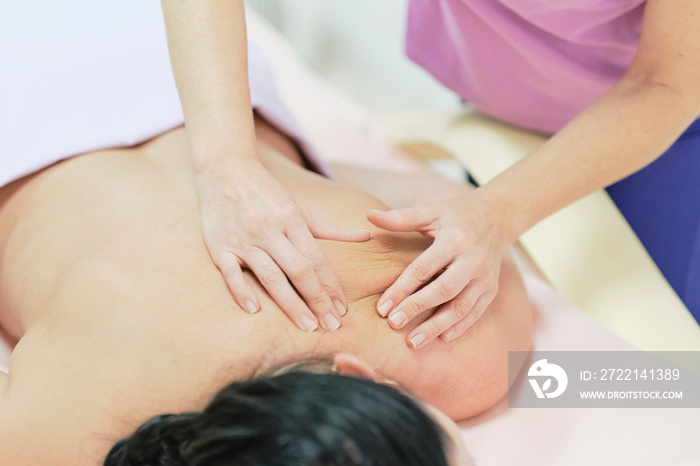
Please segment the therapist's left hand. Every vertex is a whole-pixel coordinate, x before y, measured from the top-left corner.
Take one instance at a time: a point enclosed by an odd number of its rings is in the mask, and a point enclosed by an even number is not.
[[[442,305],[431,317],[412,331],[407,337],[409,345],[414,348],[423,347],[439,336],[445,341],[453,340],[461,335],[478,320],[497,293],[501,261],[509,244],[503,223],[499,217],[478,194],[478,189],[464,197],[385,212],[368,211],[367,219],[376,226],[390,231],[405,232],[416,231],[427,237],[434,238],[433,244],[409,265],[392,286],[387,289],[377,303],[377,311],[384,317],[388,317],[389,325],[395,329],[401,329],[417,316],[437,306]]]

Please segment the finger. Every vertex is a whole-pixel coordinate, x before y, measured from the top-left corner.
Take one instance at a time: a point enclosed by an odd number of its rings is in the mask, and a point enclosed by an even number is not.
[[[390,326],[395,329],[401,329],[416,317],[427,310],[441,305],[456,297],[468,285],[471,274],[462,267],[455,265],[449,267],[441,276],[424,288],[418,291],[401,302],[389,316],[388,321]]]
[[[435,219],[435,213],[427,209],[412,207],[414,208],[397,209],[384,212],[372,209],[367,212],[367,218],[371,223],[380,228],[392,231],[403,232],[417,231],[428,227]]]
[[[327,330],[335,330],[340,327],[339,314],[327,291],[321,282],[313,265],[308,256],[300,252],[297,248],[286,236],[283,239],[272,243],[268,248],[268,253],[278,265],[294,286],[304,302],[315,316],[322,327]],[[316,257],[323,257],[319,248],[314,244],[318,250],[312,255]],[[313,243],[313,239],[307,229],[306,234]]]
[[[441,334],[458,322],[464,321],[468,328],[479,318],[481,314],[476,312],[479,309],[474,309],[474,305],[485,291],[482,284],[478,282],[471,282],[468,286],[451,301],[443,306],[432,316],[425,322],[409,333],[407,339],[410,345],[414,348],[419,348],[423,347],[431,342]]]
[[[345,298],[344,293],[336,275],[333,271],[315,240],[308,233],[308,231],[291,231],[288,235],[289,240],[296,246],[302,255],[307,259],[314,270],[325,292],[331,301],[336,311],[338,316],[344,316],[347,311],[347,302]],[[302,292],[302,297],[306,297]]]
[[[488,306],[492,302],[494,297],[489,293],[484,293],[477,301],[470,312],[470,315],[477,316],[472,319],[464,319],[458,322],[440,335],[441,339],[446,342],[452,341],[464,334],[483,314]]]
[[[248,266],[275,302],[279,305],[282,310],[300,329],[310,332],[315,330],[318,326],[318,322],[316,318],[299,296],[288,281],[286,276],[275,261],[264,251],[256,248],[253,252],[250,252],[243,258]]]
[[[332,224],[322,221],[308,212],[305,216],[307,222],[308,228],[314,237],[319,239],[352,242],[363,242],[369,240],[371,236],[370,231],[358,229],[359,230],[352,230],[344,229]]]
[[[401,274],[397,279],[382,295],[377,303],[377,311],[382,317],[386,317],[394,308],[397,303],[400,303],[412,294],[421,286],[426,283],[436,274],[448,265],[453,257],[453,252],[445,242],[439,242],[437,241],[417,257]]]
[[[228,252],[224,252],[213,259],[216,265],[220,270],[229,290],[237,304],[247,312],[252,314],[260,311],[260,304],[258,299],[253,291],[245,281],[241,267],[236,256]]]

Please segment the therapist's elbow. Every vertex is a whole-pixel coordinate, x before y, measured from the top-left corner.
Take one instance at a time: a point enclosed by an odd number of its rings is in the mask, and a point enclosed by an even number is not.
[[[638,66],[633,64],[617,84],[613,87],[612,92],[628,95],[632,93],[657,93],[663,96],[664,100],[680,111],[694,117],[700,114],[700,74],[694,71],[671,69],[660,69]]]

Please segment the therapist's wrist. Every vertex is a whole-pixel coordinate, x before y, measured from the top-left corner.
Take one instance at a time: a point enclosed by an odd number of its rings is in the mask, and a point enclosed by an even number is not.
[[[193,118],[186,121],[186,128],[192,160],[196,172],[200,173],[223,166],[234,166],[240,163],[249,163],[257,160],[256,145],[256,135],[252,117],[249,122],[243,118],[236,124],[229,118],[222,117],[222,121],[216,122],[211,119]]]
[[[254,138],[238,138],[231,140],[211,139],[204,142],[191,141],[191,155],[193,164],[196,174],[206,176],[222,171],[235,171],[246,170],[247,167],[260,164],[256,151]]]
[[[515,242],[524,231],[520,218],[522,210],[524,206],[520,205],[507,193],[486,184],[476,189],[472,194],[477,202],[481,203],[484,209],[492,220],[491,222],[493,233],[500,242],[509,245]]]
[[[270,174],[256,157],[245,157],[225,156],[223,157],[214,157],[199,169],[195,171],[195,185],[200,197],[216,197],[223,192],[233,194],[242,190],[246,190],[249,185],[258,183]]]

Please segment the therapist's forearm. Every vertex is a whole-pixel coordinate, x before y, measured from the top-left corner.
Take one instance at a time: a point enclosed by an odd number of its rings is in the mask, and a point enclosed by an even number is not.
[[[204,171],[209,165],[218,166],[225,160],[255,159],[254,142],[254,127],[248,80],[246,28],[242,0],[162,0],[172,65],[183,109],[195,167],[199,171]]]
[[[561,208],[594,191],[609,185],[646,166],[662,154],[682,133],[698,114],[699,106],[671,88],[663,85],[650,83],[628,84],[623,81],[579,115],[543,145],[478,190],[481,197],[492,207],[503,223],[504,237],[513,241],[532,226]]]

